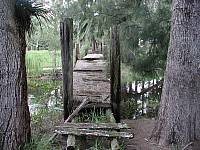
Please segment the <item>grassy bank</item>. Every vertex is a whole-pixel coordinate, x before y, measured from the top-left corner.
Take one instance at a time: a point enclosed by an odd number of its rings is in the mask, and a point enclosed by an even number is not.
[[[31,51],[27,51],[26,58],[26,60],[27,72],[29,76],[33,76],[38,75],[42,73],[44,68],[53,68],[55,65],[55,53],[53,51],[43,50],[38,51],[32,50]],[[61,58],[60,51],[57,51],[56,54],[56,66],[59,67],[61,66]]]

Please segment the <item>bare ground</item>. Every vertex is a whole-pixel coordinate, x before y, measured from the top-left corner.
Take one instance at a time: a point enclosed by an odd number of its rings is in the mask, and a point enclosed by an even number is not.
[[[124,146],[125,144],[125,150],[177,150],[176,148],[162,147],[156,144],[157,143],[152,143],[152,142],[148,140],[151,134],[153,129],[156,122],[155,120],[151,119],[141,118],[143,119],[133,120],[124,120],[131,128],[130,132],[135,134],[133,139],[125,140]],[[190,147],[192,150],[200,150],[200,141],[194,141],[196,142],[192,142],[192,145],[191,143],[192,148]],[[188,147],[183,150],[189,150],[189,147]]]
[[[127,150],[171,150],[168,148],[159,146],[154,143],[150,142],[148,139],[150,136],[155,124],[155,120],[149,119],[148,119],[142,118],[144,119],[132,120],[124,120],[131,128],[130,132],[134,133],[134,137],[133,139],[125,140],[125,144],[124,142],[125,148]]]

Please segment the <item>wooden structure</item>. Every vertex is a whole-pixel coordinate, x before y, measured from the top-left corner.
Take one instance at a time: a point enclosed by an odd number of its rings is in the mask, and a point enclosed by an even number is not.
[[[65,123],[60,126],[56,126],[55,133],[61,135],[67,135],[67,149],[75,149],[76,136],[84,136],[103,137],[107,137],[111,139],[111,149],[115,150],[119,149],[118,138],[131,138],[134,136],[132,134],[119,131],[122,129],[128,129],[127,125],[120,122],[119,106],[120,102],[120,62],[119,43],[119,39],[116,26],[113,28],[112,41],[111,74],[111,85],[110,83],[110,79],[107,78],[106,73],[106,60],[104,60],[103,54],[99,54],[99,52],[91,51],[93,52],[87,54],[82,60],[77,60],[74,69],[72,63],[72,53],[73,49],[72,45],[72,20],[65,19],[61,23],[61,33],[62,55],[63,73],[64,107],[64,115]],[[97,123],[99,124],[91,123],[74,123],[74,118],[79,115],[79,112],[84,109],[95,108],[103,108],[110,119],[110,123]]]

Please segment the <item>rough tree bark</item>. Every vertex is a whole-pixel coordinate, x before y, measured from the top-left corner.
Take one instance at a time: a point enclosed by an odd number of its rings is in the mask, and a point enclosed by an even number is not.
[[[170,45],[168,53],[167,63],[163,89],[159,113],[159,118],[155,128],[152,134],[152,138],[157,141],[161,145],[167,145],[173,143],[180,145],[184,145],[194,140],[200,140],[200,10],[200,0],[173,0],[172,7],[173,12],[172,17],[172,24],[170,40]]]
[[[21,32],[18,24],[15,17],[14,12],[15,4],[15,0],[1,0],[0,3],[0,150],[16,150],[28,141],[30,140],[31,133],[30,126],[30,115],[28,107],[27,96],[27,83],[26,78],[25,55],[26,46],[25,37],[25,32]]]

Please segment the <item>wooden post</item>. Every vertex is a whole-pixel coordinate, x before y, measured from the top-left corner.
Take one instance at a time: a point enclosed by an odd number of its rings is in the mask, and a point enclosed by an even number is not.
[[[69,18],[63,18],[60,24],[60,28],[61,44],[61,52],[62,64],[63,82],[63,90],[64,108],[64,119],[65,121],[68,117],[71,111],[73,98],[73,20]]]
[[[75,57],[76,61],[80,59],[80,54],[79,47],[79,43],[77,43],[76,46],[76,59]]]
[[[141,97],[142,103],[142,115],[144,115],[144,105],[145,97],[144,92]],[[142,92],[144,89],[145,81],[143,79],[142,84]]]
[[[120,148],[118,141],[116,138],[113,138],[111,141],[111,150],[119,150]],[[111,123],[115,123],[116,121],[111,110],[109,108],[107,111],[106,109],[106,114],[109,119]]]
[[[111,64],[110,68],[111,82],[111,99],[112,109],[116,122],[119,123],[120,121],[120,110],[121,92],[121,79],[120,62],[120,47],[119,36],[118,29],[117,25],[114,25],[111,30],[111,49],[110,56]]]

